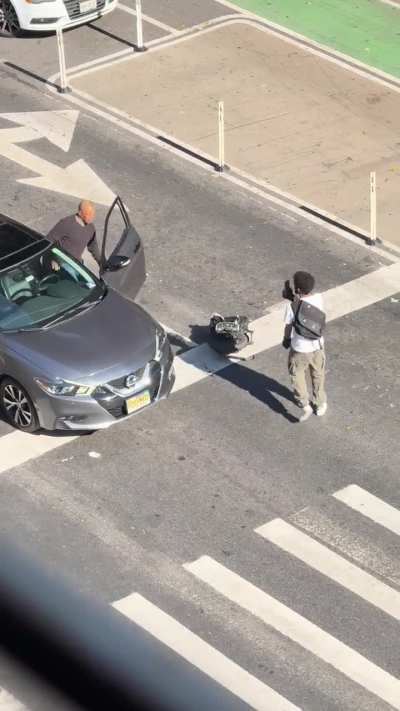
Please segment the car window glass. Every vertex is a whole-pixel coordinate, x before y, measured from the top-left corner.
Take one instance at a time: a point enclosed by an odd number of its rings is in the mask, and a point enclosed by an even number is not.
[[[105,246],[105,259],[108,260],[114,251],[121,239],[127,227],[124,219],[118,204],[115,204],[109,215],[107,226],[107,230]]]
[[[82,265],[55,246],[40,255],[24,262],[16,267],[0,273],[0,330],[4,331],[42,326],[65,313],[71,312],[78,305],[90,304],[104,293],[104,286]]]

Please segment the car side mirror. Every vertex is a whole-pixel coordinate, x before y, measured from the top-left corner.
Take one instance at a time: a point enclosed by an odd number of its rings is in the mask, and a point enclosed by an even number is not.
[[[129,265],[131,261],[131,258],[121,255],[112,255],[106,262],[105,267],[105,271],[116,271]]]

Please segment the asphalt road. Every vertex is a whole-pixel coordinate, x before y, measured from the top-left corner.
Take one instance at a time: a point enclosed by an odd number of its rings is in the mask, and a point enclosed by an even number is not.
[[[118,8],[112,13],[90,24],[81,26],[64,32],[65,55],[67,68],[119,52],[131,52],[137,40],[135,15],[127,11],[135,8],[134,0],[127,0],[122,3],[123,8]],[[154,22],[144,19],[143,26],[143,38],[145,44],[185,28],[228,14],[232,14],[236,11],[223,6],[213,0],[164,0],[161,4],[156,0],[145,0],[142,4],[143,14]],[[36,75],[37,79],[45,81],[52,75],[59,71],[57,44],[55,35],[47,33],[32,33],[19,38],[2,40],[0,59],[18,66],[21,72],[25,71]]]
[[[137,592],[304,711],[388,711],[390,679],[378,678],[375,692],[355,680],[354,664],[340,672],[340,653],[330,663],[292,639],[290,631],[270,619],[266,625],[256,615],[256,602],[249,592],[247,611],[182,567],[207,555],[317,626],[331,635],[395,678],[400,674],[399,617],[372,604],[367,585],[363,597],[255,533],[255,529],[278,518],[308,533],[393,590],[393,609],[400,593],[400,556],[397,534],[331,495],[353,483],[399,509],[398,458],[399,397],[398,360],[399,293],[392,296],[330,323],[327,334],[329,412],[322,421],[314,417],[301,427],[288,387],[285,352],[279,347],[265,350],[252,361],[233,365],[109,430],[77,439],[0,475],[0,529],[68,578],[80,589],[110,603]],[[145,245],[149,275],[139,302],[171,329],[199,341],[212,310],[247,313],[252,319],[262,316],[281,299],[282,281],[300,267],[314,272],[321,292],[349,282],[389,264],[390,260],[227,183],[218,176],[81,111],[68,155],[42,138],[24,146],[34,154],[63,167],[83,158],[111,190],[124,198]],[[43,231],[75,208],[76,198],[16,182],[34,174],[2,157],[0,165],[1,210]],[[58,96],[48,94],[31,78],[5,66],[0,79],[1,113],[71,109]],[[55,708],[2,666],[0,683],[31,709]],[[173,23],[178,4],[166,3],[162,22]],[[10,429],[0,423],[0,453]],[[106,209],[99,207],[98,226]],[[2,118],[0,130],[11,126]]]

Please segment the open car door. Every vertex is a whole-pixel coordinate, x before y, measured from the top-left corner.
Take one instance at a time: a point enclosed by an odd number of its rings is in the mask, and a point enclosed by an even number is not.
[[[101,249],[102,263],[100,275],[107,284],[122,295],[133,300],[145,282],[146,277],[144,251],[141,239],[137,232],[131,223],[126,209],[120,197],[117,196],[110,208],[105,219],[103,238]]]

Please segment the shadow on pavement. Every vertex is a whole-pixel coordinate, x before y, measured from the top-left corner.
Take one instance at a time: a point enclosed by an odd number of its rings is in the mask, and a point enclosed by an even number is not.
[[[289,412],[279,398],[286,400],[291,404],[295,404],[292,392],[284,385],[270,377],[238,363],[232,363],[232,365],[217,372],[215,375],[224,380],[231,383],[239,388],[244,390],[291,423],[297,423],[298,419]],[[191,325],[191,339],[199,344],[206,343],[220,353],[227,354],[216,339],[210,333],[208,326]],[[240,351],[237,355],[240,359]]]
[[[91,29],[95,30],[100,33],[120,43],[132,48],[133,50],[136,48],[135,44],[128,41],[112,33],[111,32],[91,23],[88,23],[87,26]]]
[[[49,81],[45,78],[21,66],[9,61],[4,61],[4,65],[36,80],[47,85],[57,89],[59,88],[57,84]]]

